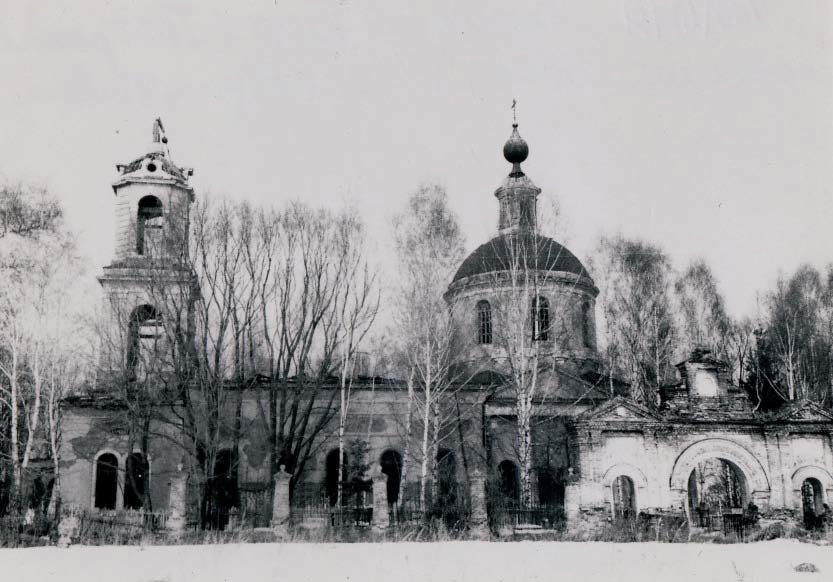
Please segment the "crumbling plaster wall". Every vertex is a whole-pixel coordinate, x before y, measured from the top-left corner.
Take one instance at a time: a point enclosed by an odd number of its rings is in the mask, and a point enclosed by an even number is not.
[[[579,462],[579,473],[567,496],[567,518],[580,519],[583,512],[602,509],[611,512],[613,500],[611,485],[617,476],[626,475],[632,479],[636,488],[637,510],[689,510],[687,484],[692,469],[701,461],[711,458],[720,458],[731,462],[743,473],[748,499],[754,502],[763,513],[801,512],[800,485],[806,477],[818,478],[825,491],[825,502],[833,495],[833,451],[830,433],[791,432],[788,428],[770,429],[735,427],[701,427],[658,425],[628,430],[609,430],[602,426],[581,427],[574,442]]]

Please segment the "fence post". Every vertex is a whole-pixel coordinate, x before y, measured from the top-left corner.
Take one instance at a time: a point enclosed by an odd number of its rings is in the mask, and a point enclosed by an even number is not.
[[[381,469],[379,465],[377,473],[373,475],[372,484],[373,505],[372,524],[374,530],[382,531],[388,528],[390,524],[390,518],[387,500],[387,482],[388,476]]]
[[[480,468],[475,468],[472,473],[470,479],[470,503],[471,507],[470,524],[470,534],[473,539],[478,540],[488,540],[490,537],[488,523],[488,517],[486,503],[485,478]]]
[[[61,517],[58,527],[59,536],[58,547],[69,547],[74,539],[78,537],[81,527],[81,519],[75,510],[71,511],[66,511]]]
[[[180,536],[185,529],[186,512],[187,474],[183,469],[183,465],[181,462],[177,465],[175,473],[171,477],[169,481],[169,495],[168,516],[166,524],[166,528],[173,536]]]
[[[580,519],[580,506],[581,502],[580,493],[580,485],[576,482],[568,482],[565,487],[564,506],[565,511],[566,525],[569,527],[574,527]]]
[[[278,471],[274,476],[274,490],[272,514],[271,527],[278,539],[285,539],[288,535],[290,512],[290,507],[289,484],[291,476],[285,469],[285,465],[281,465]]]

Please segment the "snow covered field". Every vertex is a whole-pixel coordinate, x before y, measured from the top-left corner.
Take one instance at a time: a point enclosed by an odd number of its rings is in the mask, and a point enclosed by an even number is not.
[[[833,547],[821,547],[785,540],[737,545],[665,544],[562,543],[544,542],[496,543],[471,542],[319,545],[309,544],[244,544],[185,546],[36,548],[0,551],[0,581],[96,581],[145,582],[192,580],[207,582],[232,580],[253,581],[261,580],[387,582],[419,580],[479,581],[517,580],[668,581],[793,581],[833,580]],[[810,561],[820,569],[818,573],[795,573],[794,565]]]

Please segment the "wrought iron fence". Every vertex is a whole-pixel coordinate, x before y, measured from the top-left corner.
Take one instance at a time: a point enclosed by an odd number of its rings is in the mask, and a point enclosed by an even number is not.
[[[373,495],[369,482],[343,484],[340,506],[335,503],[331,492],[327,492],[324,486],[317,484],[301,484],[296,487],[293,493],[290,515],[292,522],[297,524],[312,520],[321,521],[333,527],[365,527],[371,525],[373,516]],[[424,506],[420,503],[417,489],[404,487],[400,492],[402,498],[400,502],[386,504],[391,526],[417,525],[433,520],[440,520],[450,529],[457,529],[465,526],[468,522],[470,511],[468,498],[461,496],[446,496],[434,503],[429,489]]]
[[[754,513],[740,509],[733,509],[723,512],[713,511],[708,507],[698,507],[693,512],[693,520],[697,526],[709,531],[716,531],[721,532],[726,536],[734,535],[740,540],[745,539],[750,528],[758,518]]]
[[[306,483],[297,485],[293,492],[290,510],[290,518],[292,522],[297,524],[313,520],[320,520],[334,527],[356,527],[369,526],[372,521],[372,493],[369,483],[343,483],[341,497],[341,504],[338,505],[323,485]]]
[[[524,506],[516,500],[500,496],[491,496],[488,500],[487,505],[490,524],[494,530],[499,530],[509,528],[513,529],[519,526],[528,525],[538,526],[544,529],[560,530],[565,526],[565,515],[562,507],[557,505],[540,504],[533,502],[528,506]]]
[[[0,517],[0,548],[38,545],[43,537],[49,535],[53,522],[40,512],[28,515],[22,514],[11,514]]]
[[[241,525],[245,527],[269,527],[272,515],[272,491],[269,484],[253,484],[240,486],[239,495],[240,506],[238,512]]]
[[[422,523],[425,519],[426,513],[418,500],[404,500],[400,503],[392,504],[389,509],[390,523],[394,525],[413,525]]]

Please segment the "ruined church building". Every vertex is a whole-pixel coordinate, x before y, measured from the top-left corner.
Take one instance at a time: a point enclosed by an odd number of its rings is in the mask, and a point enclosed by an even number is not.
[[[603,377],[596,344],[595,301],[599,292],[590,273],[574,254],[554,240],[536,238],[534,264],[539,283],[531,303],[530,339],[554,364],[540,370],[533,425],[532,505],[560,516],[560,528],[590,531],[611,521],[636,515],[685,514],[692,525],[705,525],[704,514],[733,515],[756,508],[762,519],[806,520],[807,512],[821,513],[833,490],[833,415],[808,401],[796,401],[765,417],[754,410],[745,392],[733,383],[727,365],[700,351],[678,364],[679,382],[662,390],[660,406],[649,409],[628,398],[626,385]],[[520,494],[515,396],[498,336],[497,297],[511,280],[506,271],[513,247],[535,238],[538,188],[520,167],[530,153],[515,124],[502,153],[512,168],[496,191],[499,233],[464,259],[444,296],[453,311],[467,357],[478,369],[456,393],[460,418],[438,452],[438,494],[471,501],[472,475],[485,476],[489,511],[517,503]],[[197,194],[189,183],[192,170],[174,165],[157,125],[152,146],[132,162],[117,166],[118,175],[112,186],[115,197],[115,257],[98,277],[131,350],[139,352],[156,341],[164,313],[152,303],[150,285],[163,285],[170,296],[189,297],[192,276],[187,270],[189,209]],[[122,412],[108,395],[94,392],[67,399],[64,420],[61,496],[64,504],[101,512],[126,509],[180,512],[187,523],[196,523],[194,488],[180,491],[184,449],[157,435],[144,448],[114,420]],[[406,448],[402,428],[407,396],[403,380],[356,377],[346,439],[366,441],[370,477],[385,474],[384,501],[376,490],[371,506],[393,508],[400,497],[413,497],[419,475],[416,459],[401,482],[401,461]],[[272,513],[270,465],[266,432],[257,413],[262,396],[256,384],[242,388],[243,433],[218,455],[214,474],[226,492],[216,526],[223,527],[233,518],[255,525],[267,525]],[[297,498],[316,490],[333,505],[338,468],[335,420],[295,488]],[[409,450],[419,451],[419,435],[415,435]],[[145,370],[133,369],[132,377],[141,378]]]

